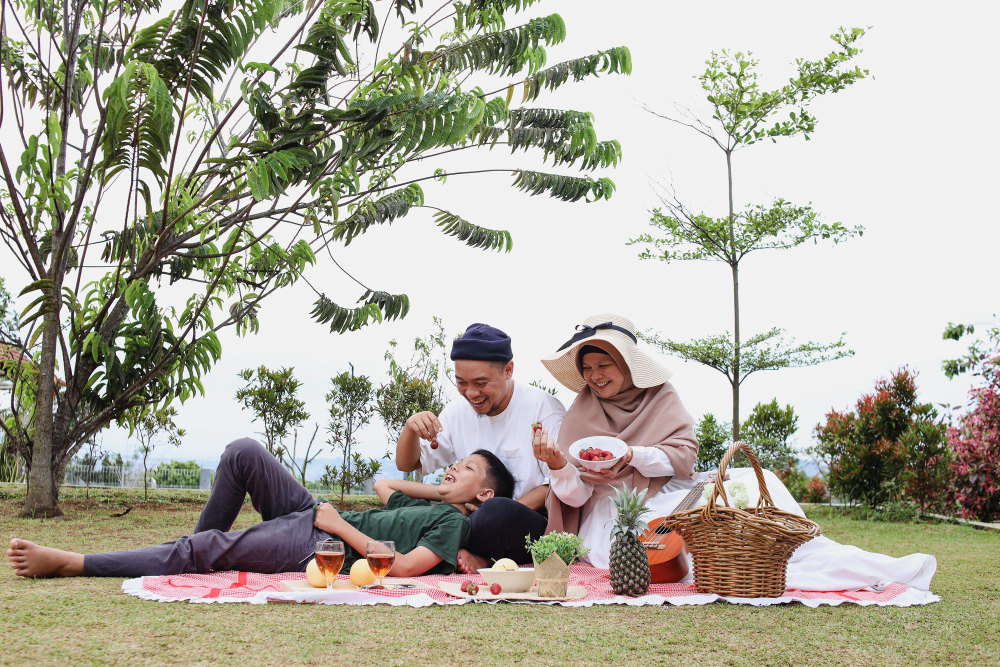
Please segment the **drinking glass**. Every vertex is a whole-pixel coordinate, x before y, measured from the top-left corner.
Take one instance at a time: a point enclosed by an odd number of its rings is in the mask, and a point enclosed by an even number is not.
[[[383,579],[389,572],[393,564],[395,557],[395,549],[393,541],[386,541],[372,540],[367,543],[366,554],[366,558],[370,569],[376,578],[376,582],[372,587],[384,588]]]
[[[315,543],[315,556],[317,565],[327,581],[327,589],[332,590],[337,576],[342,568],[345,558],[345,550],[343,541],[326,540]]]

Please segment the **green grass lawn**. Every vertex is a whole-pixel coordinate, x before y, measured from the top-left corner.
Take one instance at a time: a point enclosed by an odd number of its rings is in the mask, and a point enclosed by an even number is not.
[[[0,576],[0,663],[185,663],[275,664],[279,663],[376,664],[657,664],[661,663],[746,665],[777,664],[996,664],[1000,655],[1000,535],[961,526],[929,523],[899,524],[864,522],[843,511],[820,508],[810,513],[831,539],[896,556],[918,551],[936,555],[939,567],[931,588],[944,599],[938,604],[910,608],[777,606],[758,608],[720,603],[697,607],[644,607],[602,606],[578,608],[502,604],[420,608],[375,606],[275,605],[160,603],[144,601],[120,592],[121,579],[22,580],[6,566]],[[152,492],[149,503],[141,503],[141,495],[99,492],[84,500],[84,490],[63,491],[64,517],[48,520],[17,519],[23,489],[0,486],[0,534],[83,552],[129,549],[169,540],[191,531],[206,495],[198,492]],[[247,504],[235,528],[245,527],[260,519]]]

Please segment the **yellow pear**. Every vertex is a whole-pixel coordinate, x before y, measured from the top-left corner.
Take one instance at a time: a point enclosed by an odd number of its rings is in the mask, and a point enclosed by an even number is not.
[[[519,569],[517,564],[511,559],[507,558],[503,558],[498,560],[493,564],[492,569],[495,570],[501,570],[510,571]]]
[[[311,559],[306,568],[307,579],[311,586],[321,588],[325,588],[327,584],[325,576],[321,572],[315,559]]]
[[[354,562],[350,571],[350,580],[352,584],[359,587],[374,584],[376,577],[371,571],[366,560],[361,559]]]

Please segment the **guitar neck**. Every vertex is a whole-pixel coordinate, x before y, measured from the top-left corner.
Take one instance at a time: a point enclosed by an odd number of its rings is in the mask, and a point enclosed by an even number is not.
[[[704,487],[710,484],[714,484],[714,477],[698,482],[681,501],[673,511],[675,513],[691,509],[697,505],[703,494]]]

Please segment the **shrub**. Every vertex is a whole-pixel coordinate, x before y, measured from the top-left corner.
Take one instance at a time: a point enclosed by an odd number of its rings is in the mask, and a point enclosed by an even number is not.
[[[941,498],[947,481],[948,453],[944,445],[944,426],[937,421],[937,412],[932,405],[917,403],[916,374],[905,367],[877,381],[873,392],[862,396],[852,411],[828,413],[826,423],[817,425],[815,432],[817,443],[815,450],[829,470],[827,477],[831,493],[846,500],[874,507],[908,498],[917,500],[923,505]]]
[[[973,362],[976,367],[976,375],[983,377],[985,385],[970,390],[971,410],[960,418],[958,427],[948,429],[948,443],[953,453],[952,470],[954,478],[948,498],[956,505],[962,517],[988,522],[1000,519],[1000,354],[994,352],[989,355],[982,355]]]
[[[198,484],[201,466],[195,461],[181,461],[173,460],[168,463],[161,463],[157,468],[152,471],[152,475],[155,480],[158,487],[192,484],[196,487]]]

